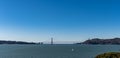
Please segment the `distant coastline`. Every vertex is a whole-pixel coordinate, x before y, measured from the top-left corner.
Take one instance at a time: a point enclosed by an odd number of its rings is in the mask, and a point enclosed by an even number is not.
[[[94,39],[89,39],[83,42],[76,43],[74,44],[79,44],[92,45],[120,45],[120,38],[117,38],[107,39],[93,38]],[[18,41],[10,41],[4,40],[0,40],[0,44],[43,44],[43,42],[35,43],[37,42],[32,42]]]
[[[44,44],[41,42],[37,43],[33,42],[29,42],[19,41],[12,41],[0,40],[0,44]]]
[[[89,39],[85,41],[80,43],[75,43],[78,44],[86,44],[99,45],[97,44],[104,45],[109,45],[107,44],[112,45],[120,45],[120,38],[107,39],[94,38],[93,39]]]

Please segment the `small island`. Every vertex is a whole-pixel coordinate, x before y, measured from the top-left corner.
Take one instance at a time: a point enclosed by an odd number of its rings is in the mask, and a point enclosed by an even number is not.
[[[120,45],[120,38],[107,39],[105,39],[93,38],[94,39],[89,39],[85,41],[80,43],[75,43],[78,44],[90,44],[94,45],[98,44],[105,45]]]

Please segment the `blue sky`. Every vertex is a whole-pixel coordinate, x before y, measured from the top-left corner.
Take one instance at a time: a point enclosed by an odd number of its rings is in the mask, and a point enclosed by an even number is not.
[[[120,15],[120,5],[118,0],[0,0],[0,39],[3,40],[12,40],[29,41],[33,41],[37,42],[41,41],[46,42],[51,40],[49,39],[53,36],[55,41],[70,41],[68,42],[75,41],[83,41],[89,38],[97,38],[95,37],[102,38],[109,38],[120,37]]]

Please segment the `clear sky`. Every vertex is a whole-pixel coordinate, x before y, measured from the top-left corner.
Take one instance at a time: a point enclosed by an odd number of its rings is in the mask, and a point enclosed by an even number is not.
[[[89,38],[109,38],[120,37],[120,1],[118,0],[0,0],[0,40],[11,40],[30,41],[34,41],[36,42],[43,41],[45,42],[50,41],[50,38],[53,37],[55,41],[64,41],[64,44],[66,41],[70,41],[72,44],[72,41],[83,41]]]

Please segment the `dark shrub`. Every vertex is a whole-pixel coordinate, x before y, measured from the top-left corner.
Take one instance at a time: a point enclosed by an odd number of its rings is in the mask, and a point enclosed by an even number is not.
[[[101,54],[96,56],[95,58],[120,58],[120,53],[118,52],[109,52],[107,53]]]

